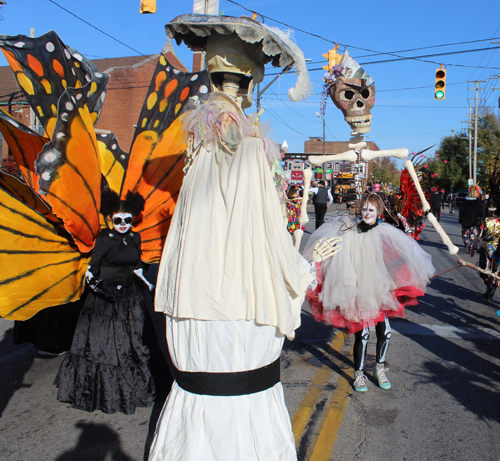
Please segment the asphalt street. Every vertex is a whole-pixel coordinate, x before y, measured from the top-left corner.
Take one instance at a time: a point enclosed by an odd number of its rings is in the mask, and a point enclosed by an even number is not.
[[[303,308],[302,323],[293,342],[286,341],[282,356],[282,378],[288,408],[296,435],[299,460],[352,460],[500,460],[500,402],[498,398],[500,366],[498,299],[487,302],[483,299],[484,284],[475,271],[467,268],[459,268],[434,278],[419,305],[406,309],[406,318],[392,321],[393,334],[388,355],[389,377],[393,385],[390,391],[380,390],[371,376],[374,365],[374,333],[370,339],[366,371],[370,378],[367,393],[360,395],[351,390],[352,363],[351,350],[353,339],[326,325],[315,322],[305,304]],[[60,461],[145,460],[163,400],[159,399],[152,408],[138,409],[134,415],[91,413],[76,410],[56,400],[56,389],[52,383],[63,357],[43,358],[32,345],[12,345],[12,322],[0,318],[0,432],[0,459],[7,461],[55,460]],[[429,226],[422,233],[420,244],[432,257],[437,273],[457,266],[457,257],[449,254],[433,228]],[[449,215],[447,209],[442,216],[442,225],[455,244],[462,248],[457,214]],[[165,351],[163,317],[153,313],[155,324]],[[476,263],[478,257],[460,254],[465,259]],[[309,232],[314,228],[314,214],[310,215]],[[335,205],[328,208],[330,216],[339,206]],[[311,233],[305,233],[304,244]]]

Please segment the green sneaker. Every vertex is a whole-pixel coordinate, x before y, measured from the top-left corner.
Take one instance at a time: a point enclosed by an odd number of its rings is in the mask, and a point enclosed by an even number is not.
[[[385,368],[384,364],[378,364],[377,362],[375,369],[374,376],[378,381],[379,387],[382,389],[387,390],[391,388],[391,384],[388,379],[386,375],[386,371],[389,371],[389,368]]]
[[[354,378],[355,378],[354,382],[353,387],[356,392],[366,392],[367,390],[366,382],[366,378],[362,371],[356,371],[355,374]]]

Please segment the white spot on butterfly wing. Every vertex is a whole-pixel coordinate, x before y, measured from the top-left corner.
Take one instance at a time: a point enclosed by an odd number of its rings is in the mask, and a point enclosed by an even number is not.
[[[208,91],[208,87],[205,85],[201,85],[198,90],[198,92],[202,94],[206,94]]]
[[[199,76],[198,74],[194,74],[191,78],[190,80],[192,81],[196,81],[199,77]]]
[[[70,102],[69,101],[65,103],[65,107],[68,111],[72,111],[74,109],[74,105]]]
[[[55,161],[57,159],[57,155],[53,152],[48,152],[44,155],[43,159],[47,162],[51,163]]]
[[[23,48],[25,46],[25,42],[18,42],[13,45],[18,48]]]
[[[46,48],[48,52],[52,53],[55,49],[55,47],[53,43],[51,42],[47,42],[46,44]]]
[[[44,172],[43,172],[41,176],[43,180],[48,181],[51,179],[51,175],[50,172],[46,171]]]

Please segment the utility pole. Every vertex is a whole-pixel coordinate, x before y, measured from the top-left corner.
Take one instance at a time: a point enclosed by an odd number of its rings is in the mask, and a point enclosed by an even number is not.
[[[472,181],[472,115],[471,111],[472,111],[470,104],[469,106],[469,113],[468,120],[466,121],[462,121],[462,123],[467,123],[467,138],[469,142],[469,158],[468,162],[469,168],[469,181]]]
[[[327,154],[326,153],[325,142],[325,118],[323,115],[322,119],[323,125],[323,155]]]
[[[500,74],[496,75],[498,76],[493,76],[489,78],[491,79],[500,79]],[[490,87],[491,90],[500,90],[500,87]],[[499,96],[498,103],[498,108],[500,111],[500,98]],[[500,42],[493,42],[496,43],[500,43]]]
[[[473,174],[473,186],[477,185],[477,151],[478,129],[478,117],[479,119],[478,110],[478,99],[479,83],[485,83],[486,81],[475,80],[477,81],[467,81],[470,83],[475,83],[475,104],[474,127],[474,151]],[[480,88],[483,89],[485,88]]]

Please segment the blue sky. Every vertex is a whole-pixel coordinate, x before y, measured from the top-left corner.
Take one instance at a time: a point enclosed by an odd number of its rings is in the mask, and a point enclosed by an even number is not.
[[[267,0],[247,1],[242,0],[237,3],[266,17],[265,24],[293,31],[295,41],[312,62],[308,65],[315,92],[306,102],[291,103],[285,94],[295,81],[292,75],[283,76],[263,96],[262,104],[266,111],[262,119],[271,121],[275,140],[281,144],[286,139],[291,152],[304,152],[304,142],[311,136],[322,136],[322,123],[316,115],[320,105],[323,70],[319,70],[326,62],[322,56],[338,42],[342,51],[344,45],[375,81],[377,96],[373,112],[372,130],[367,138],[383,149],[406,147],[411,151],[422,149],[439,142],[442,137],[462,129],[474,96],[473,85],[466,80],[486,80],[480,87],[480,104],[488,106],[497,114],[500,90],[493,91],[490,87],[500,87],[500,81],[489,78],[500,74],[500,49],[422,58],[426,61],[406,60],[389,63],[363,64],[395,58],[382,53],[392,53],[406,57],[445,53],[500,46],[484,39],[494,38],[500,43],[500,3],[496,0],[483,0],[476,6],[465,0],[417,1],[334,2],[328,1]],[[30,28],[34,27],[37,36],[54,29],[65,43],[72,46],[91,59],[159,53],[166,40],[164,25],[177,15],[192,12],[193,0],[157,0],[158,12],[152,15],[139,15],[139,0],[8,0],[2,9],[1,34],[30,34]],[[326,113],[326,141],[347,141],[351,131],[340,112],[330,101]],[[447,68],[447,88],[445,101],[437,101],[433,99],[434,72],[441,62]],[[231,16],[250,15],[245,9],[227,0],[220,0],[220,11]],[[183,45],[178,47],[174,44],[177,54],[189,68],[192,64],[191,52]],[[478,42],[446,46],[438,46],[470,41]],[[276,69],[266,68],[267,74],[276,74]],[[8,65],[2,55],[0,65]],[[264,85],[274,77],[265,77]]]

